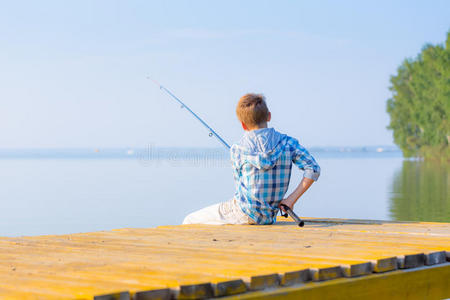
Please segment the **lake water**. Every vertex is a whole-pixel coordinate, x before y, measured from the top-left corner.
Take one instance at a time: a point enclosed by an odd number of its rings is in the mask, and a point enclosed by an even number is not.
[[[150,227],[169,224],[179,224],[187,213],[211,204],[229,199],[233,196],[234,186],[231,170],[226,153],[222,150],[165,150],[160,153],[118,149],[106,151],[71,151],[41,150],[37,152],[13,151],[0,152],[0,236],[9,236],[72,233],[128,227]],[[426,221],[450,221],[449,165],[403,159],[398,151],[377,152],[363,148],[357,151],[331,150],[312,151],[322,168],[322,176],[299,201],[294,210],[301,216],[368,219]],[[295,187],[301,178],[301,172],[294,168],[290,191]]]

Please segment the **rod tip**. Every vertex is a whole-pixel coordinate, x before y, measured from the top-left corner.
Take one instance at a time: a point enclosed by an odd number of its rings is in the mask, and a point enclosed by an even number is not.
[[[147,79],[151,80],[151,81],[159,87],[161,87],[161,85],[155,80],[149,76],[147,76]]]

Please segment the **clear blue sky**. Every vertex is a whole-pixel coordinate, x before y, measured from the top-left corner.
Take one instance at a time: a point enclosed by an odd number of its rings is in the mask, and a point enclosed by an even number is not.
[[[442,43],[450,26],[450,1],[79,1],[0,1],[0,148],[33,147],[144,147],[149,144],[157,146],[221,146],[200,125],[146,79],[149,74],[171,89],[230,142],[237,140],[242,133],[235,116],[235,105],[239,97],[246,92],[265,93],[273,117],[271,126],[298,138],[305,146],[378,145],[392,145],[392,133],[386,129],[389,120],[384,106],[389,96],[389,78],[404,58],[415,56],[425,43]]]

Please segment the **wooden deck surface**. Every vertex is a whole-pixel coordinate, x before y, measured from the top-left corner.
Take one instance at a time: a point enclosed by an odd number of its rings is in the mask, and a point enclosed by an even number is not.
[[[202,298],[237,294],[241,296],[264,295],[265,292],[251,292],[269,288],[273,290],[299,287],[302,283],[312,281],[315,287],[342,280],[373,278],[399,273],[395,269],[422,270],[422,266],[443,266],[426,271],[441,277],[449,274],[443,281],[447,286],[439,296],[450,292],[450,269],[448,261],[450,252],[450,223],[407,223],[307,219],[306,227],[300,228],[287,221],[269,226],[244,226],[236,225],[216,226],[198,225],[166,226],[140,229],[130,228],[107,231],[62,235],[53,235],[26,237],[0,238],[0,299],[90,299],[95,296],[104,295],[103,299],[127,299],[132,296],[137,299]]]

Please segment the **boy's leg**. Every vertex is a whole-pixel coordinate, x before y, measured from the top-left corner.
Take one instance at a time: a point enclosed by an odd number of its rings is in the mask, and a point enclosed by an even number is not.
[[[206,224],[217,225],[224,224],[222,220],[219,212],[219,208],[221,203],[219,203],[204,208],[194,212],[186,216],[182,224]]]
[[[234,198],[230,200],[222,203],[221,202],[220,211],[223,217],[227,220],[227,224],[238,224],[242,225],[247,224],[253,224],[249,221],[251,220],[241,209],[236,199],[235,200]]]
[[[235,224],[249,224],[249,219],[240,209],[237,204],[236,200],[233,199],[228,201],[212,205],[197,211],[190,214],[184,219],[183,224],[208,224],[212,225]]]

